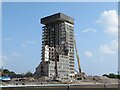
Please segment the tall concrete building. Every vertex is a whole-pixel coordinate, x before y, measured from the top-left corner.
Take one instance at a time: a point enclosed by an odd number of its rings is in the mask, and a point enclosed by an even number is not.
[[[36,69],[35,75],[40,76],[46,76],[50,78],[53,78],[55,75],[55,70],[57,68],[58,77],[61,79],[70,79],[70,77],[73,77],[75,73],[74,62],[74,19],[62,13],[58,13],[56,14],[42,18],[41,21],[41,22],[44,26],[42,28],[42,48],[41,57],[41,61],[39,65]],[[57,65],[55,69],[55,59],[57,61]]]

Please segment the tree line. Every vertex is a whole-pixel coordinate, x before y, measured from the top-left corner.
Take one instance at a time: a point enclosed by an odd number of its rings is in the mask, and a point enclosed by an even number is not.
[[[1,74],[2,72],[1,76],[10,76],[12,78],[18,78],[29,77],[33,77],[35,75],[33,73],[29,71],[25,73],[19,74],[18,74],[13,71],[11,71],[7,69],[0,69]],[[111,73],[110,74],[106,74],[102,75],[105,76],[109,78],[116,78],[120,79],[120,75],[118,74]]]
[[[116,78],[120,79],[120,75],[118,74],[111,73],[110,74],[106,74],[102,75],[105,76],[109,78]]]
[[[2,74],[0,75],[3,76],[10,76],[12,78],[18,78],[29,77],[33,77],[33,73],[29,71],[25,73],[19,74],[18,74],[13,71],[11,71],[7,69],[2,69],[0,70]]]

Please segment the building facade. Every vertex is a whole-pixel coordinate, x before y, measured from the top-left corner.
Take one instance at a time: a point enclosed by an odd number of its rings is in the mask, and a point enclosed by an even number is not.
[[[41,57],[41,61],[39,65],[36,69],[35,75],[38,76],[46,76],[52,78],[54,77],[56,73],[55,70],[56,69],[55,66],[56,65],[55,60],[57,61],[57,69],[58,77],[61,79],[69,79],[69,78],[74,76],[75,75],[74,60],[74,19],[62,13],[58,13],[53,15],[45,17],[41,19],[41,23],[44,24],[42,32],[42,48]]]

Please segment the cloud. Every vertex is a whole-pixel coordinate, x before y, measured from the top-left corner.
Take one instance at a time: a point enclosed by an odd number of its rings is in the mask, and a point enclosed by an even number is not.
[[[36,42],[32,40],[33,41],[27,41],[29,40],[25,41],[24,44],[23,42],[21,46],[23,47],[27,47],[27,46],[32,44],[36,44]]]
[[[112,35],[117,35],[118,33],[118,27],[109,27],[105,29],[107,30],[103,31]]]
[[[96,21],[99,23],[103,25],[105,29],[104,32],[109,34],[112,35],[117,35],[118,33],[118,14],[116,10],[107,10],[109,11],[104,11],[100,16],[100,18]]]
[[[21,54],[17,52],[13,52],[12,54],[13,56],[19,58],[17,57],[21,57]]]
[[[2,67],[4,63],[5,60],[8,60],[8,57],[4,55],[0,55],[0,67]]]
[[[82,30],[83,33],[92,32],[96,32],[96,29],[90,28],[86,28],[88,29]]]
[[[3,65],[3,61],[2,63],[3,59],[3,58],[0,54],[0,67],[4,66]]]
[[[85,51],[84,53],[86,57],[92,57],[93,56],[92,52],[88,51]]]
[[[24,43],[23,42],[22,47],[26,47],[28,46]]]
[[[9,38],[6,38],[3,40],[7,41],[11,41],[13,39]]]
[[[95,62],[100,63],[104,63],[105,59],[106,61],[105,57],[101,56],[99,57],[96,58],[98,59],[94,59]]]
[[[101,52],[105,54],[114,54],[118,52],[118,39],[116,39],[110,42],[111,43],[101,45],[100,48]]]
[[[25,41],[26,44],[35,44],[37,42],[33,41]]]

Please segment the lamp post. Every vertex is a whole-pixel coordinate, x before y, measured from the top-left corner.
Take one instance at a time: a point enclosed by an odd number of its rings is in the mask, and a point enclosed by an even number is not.
[[[120,83],[119,79],[120,75],[119,73],[120,73],[118,69],[118,78],[117,76],[118,80],[118,89],[120,90]]]

